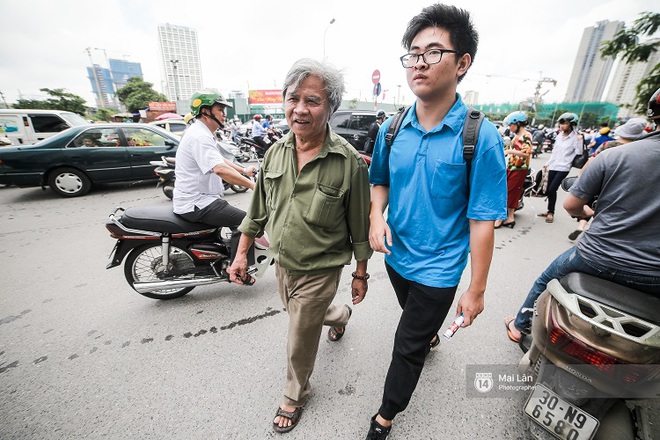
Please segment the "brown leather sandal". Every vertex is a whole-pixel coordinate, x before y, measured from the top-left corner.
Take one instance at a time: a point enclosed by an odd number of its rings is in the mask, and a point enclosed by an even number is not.
[[[289,412],[284,410],[279,406],[275,416],[276,417],[283,417],[289,419],[293,423],[289,426],[280,427],[278,423],[273,422],[273,428],[276,432],[281,433],[285,433],[291,431],[297,424],[300,418],[303,408],[298,406],[293,412]]]

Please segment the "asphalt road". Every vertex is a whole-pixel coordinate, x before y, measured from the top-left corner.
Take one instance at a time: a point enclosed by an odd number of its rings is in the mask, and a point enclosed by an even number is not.
[[[161,302],[140,296],[127,285],[121,267],[105,270],[114,242],[104,227],[105,218],[117,207],[170,204],[151,182],[102,186],[83,198],[62,199],[49,190],[0,188],[0,267],[2,271],[0,316],[0,439],[129,439],[278,439],[270,426],[282,392],[285,374],[285,332],[287,319],[276,293],[275,273],[271,269],[255,286],[217,285],[196,288],[184,298]],[[504,398],[467,397],[473,381],[465,377],[470,367],[488,371],[493,364],[514,373],[522,352],[506,338],[503,317],[516,311],[534,280],[553,258],[572,244],[566,237],[576,226],[567,214],[559,212],[553,225],[535,215],[546,207],[543,199],[527,199],[525,208],[517,214],[516,228],[496,230],[496,246],[486,298],[486,309],[471,328],[461,329],[430,356],[409,409],[397,417],[390,439],[526,439],[526,418],[521,411],[527,396],[523,391]],[[391,351],[393,333],[400,313],[379,254],[370,261],[371,277],[367,299],[356,307],[345,337],[339,343],[328,343],[324,332],[312,381],[314,391],[297,428],[285,436],[289,439],[364,439],[370,417],[377,411]],[[336,302],[350,303],[350,269],[345,269]],[[660,438],[660,404],[648,401],[656,437]],[[238,195],[229,192],[226,199],[245,210],[252,192]],[[469,266],[458,291],[467,286]]]

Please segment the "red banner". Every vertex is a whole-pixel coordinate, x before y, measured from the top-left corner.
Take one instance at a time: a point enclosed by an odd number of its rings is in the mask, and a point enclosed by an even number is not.
[[[160,112],[158,111],[167,112],[176,112],[176,103],[170,102],[149,102],[148,107],[150,111],[155,111]]]
[[[249,90],[249,104],[282,104],[283,100],[282,97],[282,90]]]

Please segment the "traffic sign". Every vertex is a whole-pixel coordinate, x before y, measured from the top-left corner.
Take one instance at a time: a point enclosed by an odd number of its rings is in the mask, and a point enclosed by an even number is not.
[[[380,83],[378,83],[374,85],[373,91],[373,95],[375,96],[379,96],[381,93],[382,88]]]
[[[378,69],[376,69],[372,74],[372,81],[374,85],[379,84],[380,78],[380,73]]]

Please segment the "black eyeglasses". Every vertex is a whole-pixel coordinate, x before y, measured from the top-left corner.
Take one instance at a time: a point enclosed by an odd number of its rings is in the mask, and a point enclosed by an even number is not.
[[[445,52],[446,53],[454,53],[459,54],[459,52],[455,50],[443,49],[431,49],[419,54],[413,54],[409,53],[404,55],[400,57],[401,62],[404,68],[411,68],[415,66],[421,57],[424,62],[429,65],[436,64],[440,62]]]

